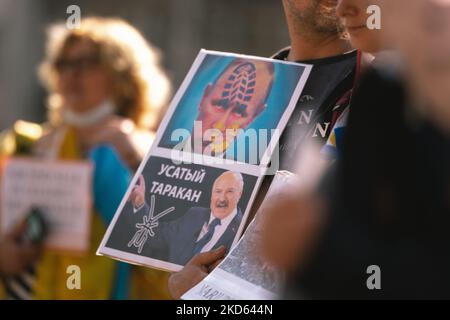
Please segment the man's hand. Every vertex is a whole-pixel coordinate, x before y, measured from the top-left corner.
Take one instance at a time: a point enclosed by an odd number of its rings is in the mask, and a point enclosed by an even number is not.
[[[13,276],[21,273],[29,266],[38,259],[41,250],[40,246],[29,243],[20,242],[26,228],[26,223],[24,222],[0,238],[0,275],[5,276]]]
[[[130,200],[132,204],[135,209],[139,208],[143,206],[145,201],[145,192],[146,188],[145,187],[145,180],[142,174],[139,178],[138,182],[136,184],[133,188],[129,197]]]
[[[168,284],[169,292],[174,299],[179,299],[183,294],[196,285],[208,275],[220,262],[223,258],[226,252],[225,246],[221,246],[215,250],[198,254],[191,259],[181,271],[174,273],[169,277]]]

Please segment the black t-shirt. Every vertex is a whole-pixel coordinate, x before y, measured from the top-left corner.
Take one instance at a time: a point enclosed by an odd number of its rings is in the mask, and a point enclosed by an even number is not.
[[[312,64],[313,68],[300,98],[294,111],[291,116],[279,142],[280,170],[294,171],[299,149],[307,139],[314,139],[322,145],[326,143],[329,136],[337,120],[342,113],[349,105],[356,72],[357,58],[357,52],[353,51],[342,55],[320,59],[304,61],[298,61],[299,63]],[[289,47],[274,55],[273,59],[286,60],[289,53]]]
[[[297,62],[314,65],[301,96],[280,138],[279,160],[280,159],[278,170],[287,170],[294,173],[299,149],[308,138],[317,140],[321,145],[325,144],[338,118],[349,105],[356,72],[357,60],[357,52],[353,51],[346,54],[327,58]],[[269,175],[264,179],[253,206],[247,224],[255,214],[264,199],[273,177]],[[290,49],[286,48],[280,51],[271,58],[280,60],[286,60]]]

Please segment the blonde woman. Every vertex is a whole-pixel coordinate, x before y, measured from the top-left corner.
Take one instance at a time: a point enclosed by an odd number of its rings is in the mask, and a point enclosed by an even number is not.
[[[101,299],[137,297],[134,293],[141,292],[139,288],[130,288],[130,278],[141,285],[147,285],[147,290],[158,292],[158,280],[162,275],[152,273],[154,289],[142,278],[148,275],[141,269],[132,269],[127,265],[118,263],[111,259],[96,256],[95,252],[134,171],[149,148],[170,92],[170,83],[160,66],[158,52],[149,45],[138,31],[123,20],[91,17],[83,20],[79,29],[67,29],[64,24],[50,26],[46,57],[39,70],[41,78],[48,91],[49,123],[44,134],[33,146],[33,155],[50,159],[89,159],[94,163],[92,220],[89,252],[82,256],[45,251],[32,272],[34,277],[26,296],[17,298],[58,299]],[[66,270],[69,265],[78,265],[82,272],[82,290],[68,290],[66,286],[67,275]]]
[[[149,45],[138,31],[126,22],[118,19],[96,18],[87,18],[82,20],[80,28],[71,30],[66,28],[64,24],[51,26],[49,30],[49,38],[46,57],[40,68],[40,77],[48,90],[49,120],[53,127],[48,136],[38,144],[37,152],[41,151],[40,146],[57,135],[58,131],[71,126],[75,129],[80,149],[84,153],[100,143],[108,142],[112,144],[131,168],[135,169],[150,143],[151,139],[138,140],[143,132],[156,131],[161,115],[161,109],[166,105],[170,87],[170,83],[159,65],[159,57],[157,51]]]

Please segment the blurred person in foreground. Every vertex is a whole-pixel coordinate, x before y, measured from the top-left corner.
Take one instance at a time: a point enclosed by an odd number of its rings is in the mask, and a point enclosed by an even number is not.
[[[337,11],[347,27],[353,46],[363,50],[397,48],[401,63],[390,65],[378,64],[367,72],[356,90],[340,160],[332,170],[328,172],[317,190],[297,196],[297,202],[274,203],[267,221],[265,237],[265,252],[269,260],[287,271],[292,285],[287,288],[287,298],[384,298],[391,299],[414,298],[450,298],[450,257],[448,253],[450,218],[450,99],[447,90],[450,80],[450,52],[448,44],[450,37],[450,1],[419,0],[409,1],[394,1],[381,0],[369,3],[380,5],[384,19],[382,30],[372,31],[362,27],[361,22],[367,19],[367,1],[340,0]],[[380,290],[369,290],[371,273],[367,269],[374,265],[380,268]],[[272,226],[274,219],[288,222],[288,231],[285,224]]]
[[[24,299],[124,299],[129,297],[140,298],[152,297],[152,293],[160,297],[164,297],[163,287],[158,282],[166,283],[165,275],[151,272],[147,275],[146,270],[116,262],[108,258],[96,256],[95,252],[135,170],[150,146],[170,91],[170,83],[160,67],[158,54],[134,27],[119,19],[90,17],[82,20],[79,29],[67,29],[64,24],[54,25],[49,28],[46,57],[39,70],[41,78],[49,92],[49,123],[41,127],[21,122],[25,137],[28,129],[34,128],[34,135],[28,135],[27,148],[33,156],[45,159],[90,159],[94,165],[92,194],[93,202],[89,253],[80,256],[43,250],[42,256],[25,277],[4,282],[9,298]],[[69,265],[78,265],[82,272],[82,290],[68,290],[66,286],[66,270]],[[17,133],[8,154],[26,153],[17,142],[24,141]],[[143,291],[139,288],[146,280],[146,276],[153,279],[146,285],[154,290],[145,296],[140,295]],[[19,132],[17,124],[12,132]]]

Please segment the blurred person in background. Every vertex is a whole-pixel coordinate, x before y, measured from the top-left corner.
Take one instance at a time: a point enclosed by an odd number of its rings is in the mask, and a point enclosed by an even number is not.
[[[3,153],[13,154],[30,152],[33,156],[45,159],[90,159],[94,165],[92,196],[93,200],[90,245],[89,252],[81,257],[44,250],[41,257],[26,277],[32,280],[25,282],[21,279],[8,279],[5,283],[6,291],[10,298],[65,299],[88,299],[163,298],[167,296],[165,285],[166,274],[118,263],[111,259],[97,256],[95,252],[135,170],[149,148],[170,94],[170,83],[159,64],[159,55],[135,28],[120,19],[90,17],[82,20],[79,29],[69,29],[63,24],[50,26],[46,57],[40,68],[40,76],[48,91],[49,123],[39,126],[22,122],[9,132],[4,134]],[[69,265],[78,265],[82,272],[82,290],[68,290],[66,286],[66,270]],[[24,257],[23,263],[30,262]]]
[[[384,19],[382,30],[375,31],[362,28],[360,22],[368,17],[366,11],[369,2],[356,0],[339,0],[337,11],[349,29],[350,41],[359,49],[377,51],[387,48],[397,48],[401,63],[392,65],[378,64],[364,75],[354,95],[341,157],[337,166],[327,173],[318,192],[302,195],[296,203],[274,204],[267,222],[265,237],[265,251],[268,258],[289,273],[291,286],[287,287],[288,297],[325,298],[386,298],[391,299],[414,298],[450,298],[450,255],[448,255],[450,218],[450,141],[448,133],[450,126],[450,99],[445,89],[450,80],[448,40],[450,40],[450,2],[429,0],[395,1],[381,0],[369,3],[380,5]],[[368,266],[380,267],[381,290],[368,290],[369,277]],[[280,211],[288,222],[289,229],[271,225],[275,217],[280,221]]]

